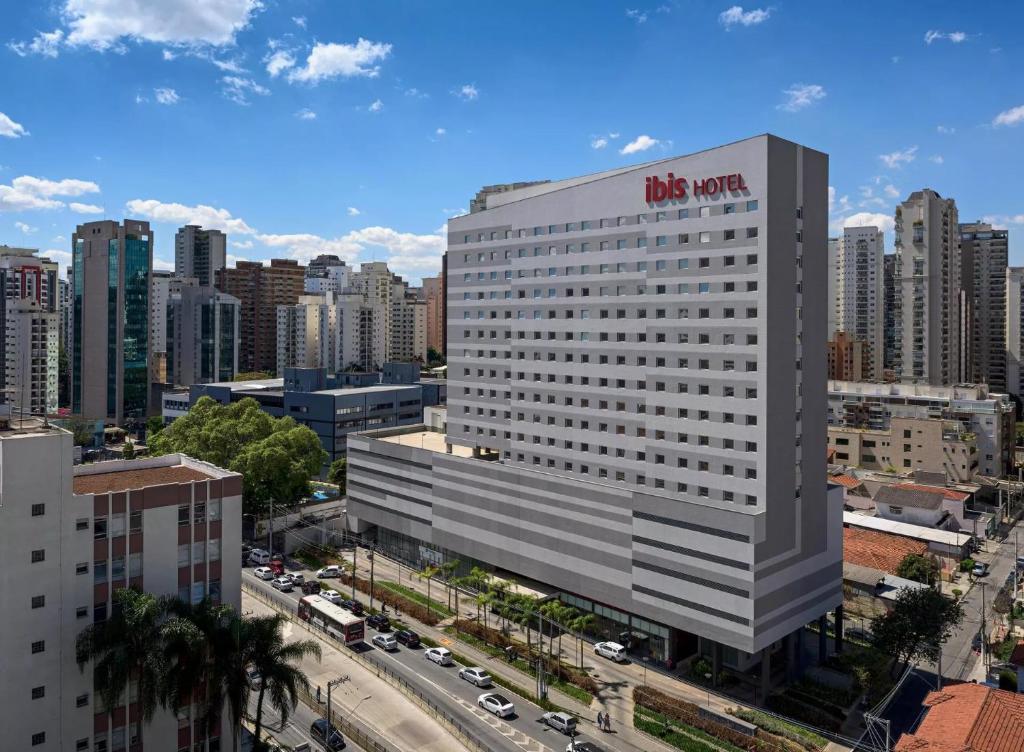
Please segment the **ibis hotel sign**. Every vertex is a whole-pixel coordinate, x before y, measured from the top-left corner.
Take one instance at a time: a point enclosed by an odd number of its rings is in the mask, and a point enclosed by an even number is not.
[[[738,173],[700,178],[677,177],[670,171],[664,179],[658,176],[653,176],[645,178],[645,197],[647,203],[658,203],[669,200],[680,200],[688,197],[711,196],[726,192],[738,192],[748,190],[742,174]]]

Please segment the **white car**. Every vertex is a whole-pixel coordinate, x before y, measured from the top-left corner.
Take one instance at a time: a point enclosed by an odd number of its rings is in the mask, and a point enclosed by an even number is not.
[[[343,598],[339,592],[335,590],[322,590],[319,594],[320,597],[332,604],[339,605],[343,600]]]
[[[372,643],[376,646],[384,650],[389,651],[398,650],[398,645],[397,640],[390,634],[376,634],[372,639]]]
[[[258,578],[264,580],[273,580],[274,576],[273,571],[268,567],[257,567],[254,571],[254,575]]]
[[[320,569],[316,572],[316,576],[318,579],[331,578],[336,578],[340,577],[341,573],[340,567],[337,565],[329,565]]]
[[[445,648],[441,647],[433,647],[424,651],[424,657],[429,660],[441,666],[445,666],[452,665],[453,661],[451,652]]]
[[[494,693],[486,693],[478,696],[478,705],[485,710],[493,713],[500,718],[508,717],[515,714],[515,707],[510,701],[501,695]]]
[[[467,667],[460,670],[458,674],[459,678],[463,679],[479,687],[487,687],[492,685],[492,678],[485,670],[479,667]]]
[[[293,589],[292,581],[289,577],[283,576],[275,579],[271,580],[271,585],[276,589],[283,592],[291,592]]]
[[[595,653],[611,660],[618,662],[623,662],[627,660],[626,651],[625,647],[620,644],[611,641],[596,643],[594,647]]]
[[[293,585],[300,586],[304,583],[305,579],[303,574],[299,573],[291,573],[283,575],[289,578]]]

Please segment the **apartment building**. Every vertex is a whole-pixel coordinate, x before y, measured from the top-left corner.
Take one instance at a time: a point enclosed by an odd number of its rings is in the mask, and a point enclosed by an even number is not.
[[[1019,398],[1024,397],[1024,334],[1024,267],[1008,267],[1005,272],[1006,310],[1004,325],[1006,348],[1006,380],[1007,391]]]
[[[955,200],[943,198],[930,188],[914,192],[895,209],[895,291],[894,324],[895,372],[900,381],[941,386],[964,382],[967,378],[961,344],[964,340],[961,259],[958,240],[958,216]]]
[[[831,379],[862,381],[871,379],[871,351],[866,341],[856,338],[843,331],[837,331],[827,343],[827,356],[828,360],[827,377]]]
[[[240,315],[240,300],[209,286],[199,287],[184,285],[171,294],[166,307],[167,351],[167,383],[188,386],[192,384],[232,380],[238,372]]]
[[[985,383],[995,392],[1007,392],[1006,356],[1007,348],[1005,323],[1007,312],[1006,272],[1008,265],[1008,230],[994,229],[988,222],[960,223],[959,230],[963,293],[967,308],[964,328],[969,356],[969,369],[965,379],[974,383]]]
[[[38,257],[34,249],[0,246],[0,332],[3,336],[3,356],[0,360],[0,402],[13,405],[26,414],[42,415],[56,412],[58,405],[58,372],[60,317],[60,292],[57,263]]]
[[[277,347],[276,372],[283,374],[285,368],[324,368],[332,372],[339,370],[337,356],[338,326],[334,293],[327,292],[319,295],[302,295],[295,305],[278,305],[277,310]]]
[[[1001,477],[1012,469],[1015,440],[1015,406],[1008,394],[990,394],[985,385],[958,385],[951,387],[937,387],[921,384],[888,383],[884,384],[843,381],[828,381],[828,427],[837,426],[885,431],[889,429],[893,420],[899,418],[931,419],[961,425],[960,434],[975,434],[978,451],[978,466],[974,473],[990,477]]]
[[[4,749],[49,751],[142,749],[217,752],[234,748],[233,730],[225,720],[218,733],[207,735],[201,726],[159,709],[151,723],[142,724],[134,701],[106,712],[94,689],[91,669],[80,670],[75,659],[75,642],[82,628],[109,617],[114,591],[131,586],[159,596],[178,596],[194,604],[206,596],[240,610],[240,571],[237,556],[241,543],[241,476],[179,455],[74,466],[72,434],[37,421],[0,421],[0,546],[6,562],[0,577],[0,662],[3,666],[0,713]]]
[[[262,262],[238,261],[235,268],[226,268],[218,272],[217,289],[238,299],[240,303],[239,359],[238,367],[241,372],[275,372],[277,364],[277,305],[295,305],[304,289],[304,269],[291,259],[272,259],[269,266],[264,266]]]
[[[865,380],[881,380],[883,375],[884,347],[884,267],[884,237],[876,226],[846,227],[842,235],[829,241],[835,244],[835,324],[831,331],[843,331],[852,338],[866,343]]]
[[[895,372],[896,350],[896,319],[895,315],[897,286],[895,278],[896,258],[894,254],[884,254],[883,259],[883,378],[890,381]]]
[[[349,436],[349,523],[400,556],[418,561],[426,551],[479,562],[547,583],[567,602],[595,615],[614,636],[625,627],[636,636],[634,649],[657,660],[675,660],[700,649],[717,665],[747,666],[760,660],[766,685],[777,647],[791,666],[803,625],[841,604],[841,489],[824,483],[826,295],[827,155],[767,134],[696,154],[488,195],[485,208],[448,221],[448,434],[418,428]]]
[[[184,225],[175,234],[175,275],[179,277],[195,277],[199,285],[207,287],[215,284],[217,273],[226,267],[226,250],[227,240],[224,232],[213,229],[204,229],[200,226]]]
[[[162,270],[153,270],[151,274],[150,308],[150,347],[151,351],[150,368],[151,381],[155,384],[166,384],[172,380],[168,370],[168,339],[167,335],[168,305],[173,295],[177,294],[185,287],[196,287],[199,283],[197,277],[179,277],[168,271]]]
[[[150,302],[153,236],[148,222],[126,219],[121,223],[105,220],[80,224],[72,237],[73,342],[70,354],[72,380],[71,399],[72,413],[91,419],[104,418],[120,425],[127,419],[144,419],[147,413],[150,383],[149,371],[151,315]]]
[[[337,267],[351,271],[340,257],[334,254],[321,254],[311,260],[306,268],[306,276],[311,279],[316,278],[321,278],[329,276],[332,268]]]
[[[425,313],[426,343],[427,348],[431,348],[443,355],[443,341],[444,311],[443,298],[444,290],[442,277],[423,277],[422,282],[422,296],[426,303],[426,309]]]
[[[964,483],[972,481],[979,469],[979,452],[976,437],[962,421],[922,418],[893,418],[888,429],[873,429],[832,426],[828,427],[828,448],[836,464],[868,470],[907,473],[918,471],[941,474],[950,482]]]

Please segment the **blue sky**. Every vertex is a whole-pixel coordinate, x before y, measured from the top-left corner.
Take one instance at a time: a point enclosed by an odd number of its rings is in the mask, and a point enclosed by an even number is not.
[[[1016,182],[1024,171],[1024,3],[781,2],[740,6],[707,0],[654,2],[400,2],[341,0],[67,0],[33,3],[0,0],[0,243],[38,247],[66,263],[71,232],[78,221],[129,216],[154,221],[158,267],[173,259],[173,229],[189,220],[229,231],[232,255],[240,258],[309,257],[325,250],[353,260],[386,260],[413,281],[438,269],[445,217],[463,211],[479,186],[494,182],[565,177],[705,148],[768,131],[830,153],[833,229],[864,219],[890,225],[895,203],[925,185],[957,199],[962,221],[988,217],[1011,230],[1011,263],[1024,264],[1024,194]]]

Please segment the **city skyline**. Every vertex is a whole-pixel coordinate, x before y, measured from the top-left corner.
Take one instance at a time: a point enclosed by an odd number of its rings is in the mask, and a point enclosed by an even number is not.
[[[845,33],[871,9],[712,4],[691,8],[677,3],[644,6],[465,8],[459,18],[479,33],[468,39],[447,17],[419,8],[338,8],[311,1],[270,8],[247,0],[218,0],[218,14],[193,13],[194,0],[175,0],[181,17],[170,23],[156,9],[87,1],[5,11],[0,128],[0,243],[34,247],[67,267],[73,226],[89,219],[140,219],[155,227],[154,268],[172,268],[174,230],[189,222],[228,232],[228,261],[292,258],[305,262],[324,251],[354,262],[383,261],[413,284],[439,272],[446,217],[467,211],[469,200],[483,184],[516,180],[557,179],[683,154],[769,131],[831,154],[829,234],[848,224],[877,224],[891,253],[894,206],[925,186],[956,199],[963,222],[981,219],[1012,230],[1024,224],[1024,208],[1016,196],[991,190],[991,184],[1009,183],[1023,157],[1024,103],[1011,92],[1022,49],[1018,40],[952,3],[931,9],[927,19],[908,9],[877,6],[886,18],[868,37]],[[970,94],[972,105],[952,111],[940,105],[959,90]],[[1023,11],[1006,2],[1000,28],[1015,28]],[[92,98],[79,96],[83,81],[104,83]],[[218,171],[180,170],[184,163],[218,165]],[[1011,232],[1010,264],[1024,262]],[[919,100],[909,111],[900,104],[910,90]],[[513,60],[511,65],[479,65],[487,58]],[[525,37],[506,33],[518,26],[535,30]],[[75,102],[75,118],[65,116],[68,99]],[[111,129],[111,107],[122,125]]]

